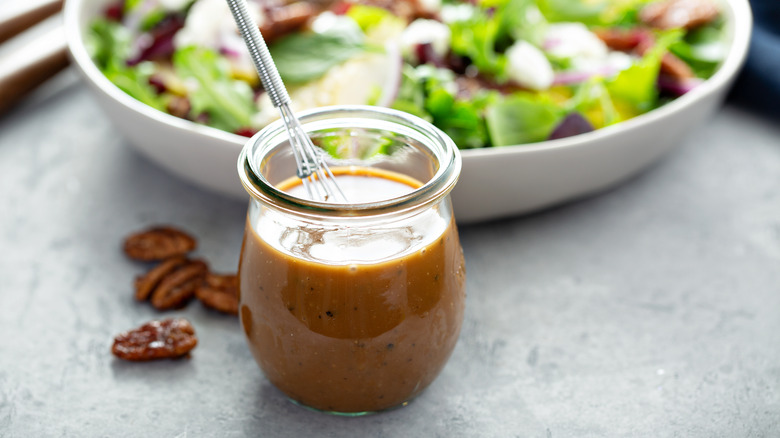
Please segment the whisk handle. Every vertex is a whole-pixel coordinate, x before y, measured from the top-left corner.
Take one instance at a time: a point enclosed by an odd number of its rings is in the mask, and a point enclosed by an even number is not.
[[[252,59],[258,72],[260,79],[271,101],[276,108],[290,104],[290,98],[272,59],[266,44],[256,24],[249,14],[247,6],[246,0],[226,0],[237,24],[239,30],[246,44]]]

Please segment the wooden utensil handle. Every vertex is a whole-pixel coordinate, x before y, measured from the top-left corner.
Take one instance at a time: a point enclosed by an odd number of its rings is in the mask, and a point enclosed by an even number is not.
[[[11,12],[6,16],[0,16],[0,43],[4,42],[39,22],[55,14],[62,9],[63,0],[54,0],[32,1],[25,0],[24,2],[16,2],[17,5],[21,4],[24,5]]]
[[[0,115],[7,110],[33,89],[67,66],[69,62],[66,52],[66,40],[63,27],[58,27],[45,33],[0,59]]]

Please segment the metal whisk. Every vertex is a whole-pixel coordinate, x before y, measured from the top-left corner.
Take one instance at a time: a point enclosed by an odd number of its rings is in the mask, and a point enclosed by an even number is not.
[[[348,202],[346,197],[338,185],[333,174],[322,158],[323,152],[313,144],[311,140],[290,108],[291,101],[289,96],[257,25],[248,13],[246,0],[226,0],[236,22],[241,35],[245,42],[258,73],[261,81],[273,104],[279,110],[289,136],[297,167],[297,174],[311,199],[321,201],[335,200],[337,194],[342,202]]]

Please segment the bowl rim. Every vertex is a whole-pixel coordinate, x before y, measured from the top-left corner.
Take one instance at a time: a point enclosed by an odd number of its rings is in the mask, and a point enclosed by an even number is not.
[[[673,115],[684,108],[692,105],[718,90],[729,85],[739,72],[747,56],[753,21],[749,0],[721,0],[731,11],[732,37],[727,57],[714,75],[689,92],[660,107],[625,121],[590,132],[566,138],[551,140],[535,143],[484,148],[464,149],[460,151],[464,159],[468,157],[489,157],[529,153],[571,148],[596,141],[622,131],[628,131]],[[185,131],[190,131],[221,141],[219,146],[232,149],[232,145],[238,146],[235,152],[240,152],[241,146],[251,139],[183,119],[155,109],[133,98],[114,85],[97,67],[87,52],[82,30],[88,24],[80,21],[82,8],[86,0],[67,0],[63,8],[65,30],[69,53],[74,63],[86,78],[94,84],[102,92],[129,109],[160,122]]]

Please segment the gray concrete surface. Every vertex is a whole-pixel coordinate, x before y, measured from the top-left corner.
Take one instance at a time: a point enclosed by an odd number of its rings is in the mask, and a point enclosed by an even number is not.
[[[426,437],[715,437],[780,436],[780,128],[738,109],[727,106],[680,149],[654,168],[610,193],[530,216],[461,228],[468,269],[468,303],[461,339],[448,366],[428,391],[406,408],[354,420],[309,412],[290,403],[265,380],[247,350],[236,319],[206,311],[197,302],[180,312],[195,324],[201,342],[189,360],[136,364],[114,360],[108,351],[114,334],[161,315],[132,299],[131,280],[142,268],[124,259],[118,243],[129,231],[160,222],[180,224],[201,237],[200,253],[222,271],[236,268],[246,205],[207,193],[177,180],[136,154],[111,126],[83,87],[68,73],[0,121],[0,437],[237,437],[241,436]]]

